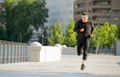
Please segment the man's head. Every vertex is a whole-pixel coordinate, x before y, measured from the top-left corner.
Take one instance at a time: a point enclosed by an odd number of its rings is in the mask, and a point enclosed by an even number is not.
[[[82,22],[86,23],[87,21],[88,23],[88,16],[87,12],[83,12],[82,17]]]

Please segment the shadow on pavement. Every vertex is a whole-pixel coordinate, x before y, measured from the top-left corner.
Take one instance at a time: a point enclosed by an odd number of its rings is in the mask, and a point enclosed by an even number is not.
[[[120,75],[114,75],[100,74],[95,74],[86,73],[82,72],[84,73],[79,72],[81,73],[77,72],[0,72],[0,77],[120,77]]]

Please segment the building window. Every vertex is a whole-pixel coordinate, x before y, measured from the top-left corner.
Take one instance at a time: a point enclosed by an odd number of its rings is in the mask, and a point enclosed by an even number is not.
[[[82,11],[78,11],[77,13],[78,15],[82,14]]]
[[[89,13],[91,13],[91,10],[88,10]]]
[[[78,16],[80,13],[81,12],[77,12]]]
[[[108,16],[94,16],[93,19],[94,20],[106,21],[110,20],[110,17]]]
[[[119,19],[119,17],[113,17],[113,20],[118,21]]]
[[[93,5],[111,5],[111,1],[99,1],[95,0],[97,1],[93,1]]]
[[[84,7],[84,3],[80,3],[76,5],[78,6],[76,8]]]
[[[77,5],[75,3],[74,8],[77,8]]]
[[[120,10],[113,10],[113,13],[119,13],[120,11]]]
[[[118,2],[115,1],[115,3],[113,0],[112,5],[115,6],[119,7],[120,4],[118,0]]]
[[[111,9],[109,8],[94,8],[93,11],[95,13],[110,13]]]
[[[90,20],[91,20],[90,16],[89,19]]]
[[[74,15],[76,15],[76,12],[74,12]]]
[[[76,12],[74,12],[74,15],[76,15]]]
[[[89,1],[89,5],[92,5],[91,1],[90,3]]]

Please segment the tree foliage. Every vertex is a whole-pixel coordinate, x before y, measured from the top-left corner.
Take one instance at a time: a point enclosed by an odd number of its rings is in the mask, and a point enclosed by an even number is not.
[[[113,45],[113,41],[117,40],[117,35],[116,34],[117,30],[117,26],[113,24],[110,24],[106,22],[101,29],[101,35],[100,33],[101,39],[100,37],[101,43],[102,47],[103,46],[107,45],[105,46],[111,47]]]
[[[0,40],[6,40],[6,32],[3,26],[0,26]]]
[[[100,42],[100,38],[101,28],[103,26],[97,25],[94,29],[94,37],[90,39],[91,43],[90,41],[90,45],[92,48],[96,48],[96,53],[98,53],[99,48],[101,44]]]
[[[76,32],[74,32],[74,28],[75,24],[74,20],[72,19],[70,23],[68,25],[65,33],[67,33],[65,35],[64,44],[70,47],[73,46],[77,45],[76,44]]]
[[[32,11],[31,12],[31,22],[30,20],[31,24],[31,26],[32,24],[37,32],[39,28],[40,27],[44,27],[44,23],[48,21],[46,19],[48,16],[48,10],[45,6],[46,4],[45,0],[38,0],[34,1],[30,6],[32,7],[30,8],[34,10]]]
[[[40,29],[38,28],[44,26],[44,22],[46,22],[46,18],[48,17],[48,11],[46,7],[45,6],[46,2],[45,4],[45,0],[6,0],[5,3],[5,10],[3,14],[4,16],[5,21],[6,33],[7,40],[12,41],[21,42],[25,42],[27,43],[31,37],[32,33],[32,28],[30,27],[32,27],[37,30]]]
[[[63,27],[60,22],[55,23],[52,27],[51,25],[50,31],[50,34],[48,35],[50,35],[48,39],[49,43],[52,45],[59,44],[63,44],[64,40],[64,32]]]
[[[99,26],[99,25],[95,27],[94,32],[94,36],[91,40],[91,47],[97,48],[96,49],[96,54],[98,51],[99,47],[104,47],[105,46],[109,47],[113,46],[114,42],[114,41],[118,39],[117,32],[117,25],[113,24],[109,24],[107,21],[104,25]]]
[[[120,26],[117,26],[117,34],[119,41],[120,39]]]

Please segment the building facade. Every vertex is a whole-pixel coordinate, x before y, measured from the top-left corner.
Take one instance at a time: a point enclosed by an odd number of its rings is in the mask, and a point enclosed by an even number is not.
[[[84,10],[88,12],[89,16],[89,18],[95,25],[99,24],[102,25],[105,23],[103,22],[108,22],[112,24],[115,24],[120,25],[120,5],[119,7],[120,3],[120,0],[76,0],[74,4],[74,18],[76,21],[80,19],[81,15]]]
[[[57,22],[60,22],[64,27],[64,29],[67,24],[68,26],[68,22],[69,23],[72,18],[73,20],[74,14],[74,0],[46,0],[47,5],[46,6],[49,10],[49,16],[47,25],[50,26]]]

